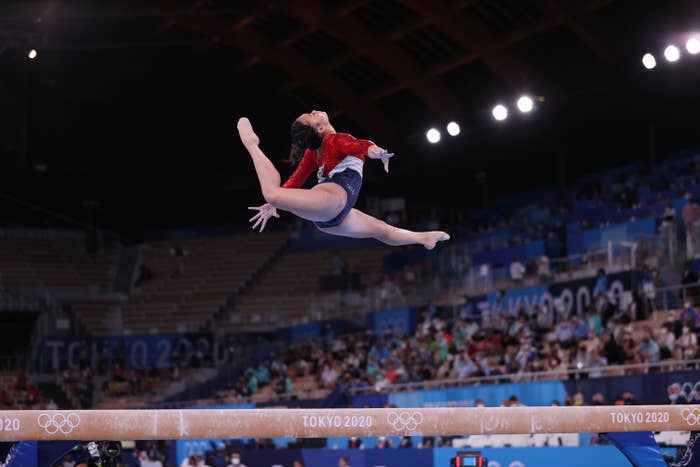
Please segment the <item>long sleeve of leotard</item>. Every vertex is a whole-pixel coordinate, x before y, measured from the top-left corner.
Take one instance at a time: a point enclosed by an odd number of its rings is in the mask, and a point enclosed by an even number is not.
[[[372,141],[354,138],[353,136],[344,133],[341,133],[334,135],[333,145],[338,152],[345,155],[359,155],[366,156],[367,154],[368,148],[375,144]]]
[[[302,159],[299,163],[296,169],[286,182],[282,186],[282,188],[298,188],[302,187],[308,178],[318,167],[318,166],[315,160],[315,151],[306,150]]]

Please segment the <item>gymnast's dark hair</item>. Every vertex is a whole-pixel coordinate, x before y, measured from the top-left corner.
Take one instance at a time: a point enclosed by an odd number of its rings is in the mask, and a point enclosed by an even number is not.
[[[298,120],[295,120],[291,126],[291,149],[287,162],[293,165],[297,164],[301,159],[306,149],[318,149],[321,145],[322,141],[321,137],[313,126],[305,124]]]

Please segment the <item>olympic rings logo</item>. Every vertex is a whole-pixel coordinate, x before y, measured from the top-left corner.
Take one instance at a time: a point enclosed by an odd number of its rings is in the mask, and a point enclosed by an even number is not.
[[[48,434],[52,435],[58,433],[59,431],[63,434],[70,434],[80,423],[80,418],[78,414],[70,413],[67,416],[60,413],[51,415],[49,414],[43,413],[38,416],[38,423],[39,427],[44,429]]]
[[[681,416],[682,420],[686,422],[689,426],[700,425],[700,409],[696,408],[684,408],[681,412]]]
[[[407,430],[411,432],[416,430],[418,426],[423,423],[423,414],[417,411],[411,412],[404,411],[406,412],[390,412],[387,416],[387,422],[397,431]]]

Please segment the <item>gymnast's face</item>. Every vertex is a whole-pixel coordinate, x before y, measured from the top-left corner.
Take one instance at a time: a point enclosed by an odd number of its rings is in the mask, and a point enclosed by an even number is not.
[[[306,125],[312,126],[320,134],[324,134],[330,130],[331,126],[328,117],[327,113],[323,111],[314,110],[309,113],[305,113],[299,116],[297,120]]]

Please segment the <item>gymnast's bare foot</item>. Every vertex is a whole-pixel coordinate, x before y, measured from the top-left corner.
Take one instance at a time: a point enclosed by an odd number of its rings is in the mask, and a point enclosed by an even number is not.
[[[420,243],[427,249],[431,251],[435,247],[437,242],[442,241],[446,241],[450,239],[450,235],[445,232],[441,231],[430,231],[421,233],[422,238]]]
[[[259,137],[256,135],[248,118],[243,117],[238,120],[237,127],[240,137],[242,142],[246,148],[253,146],[258,146],[260,142]]]

